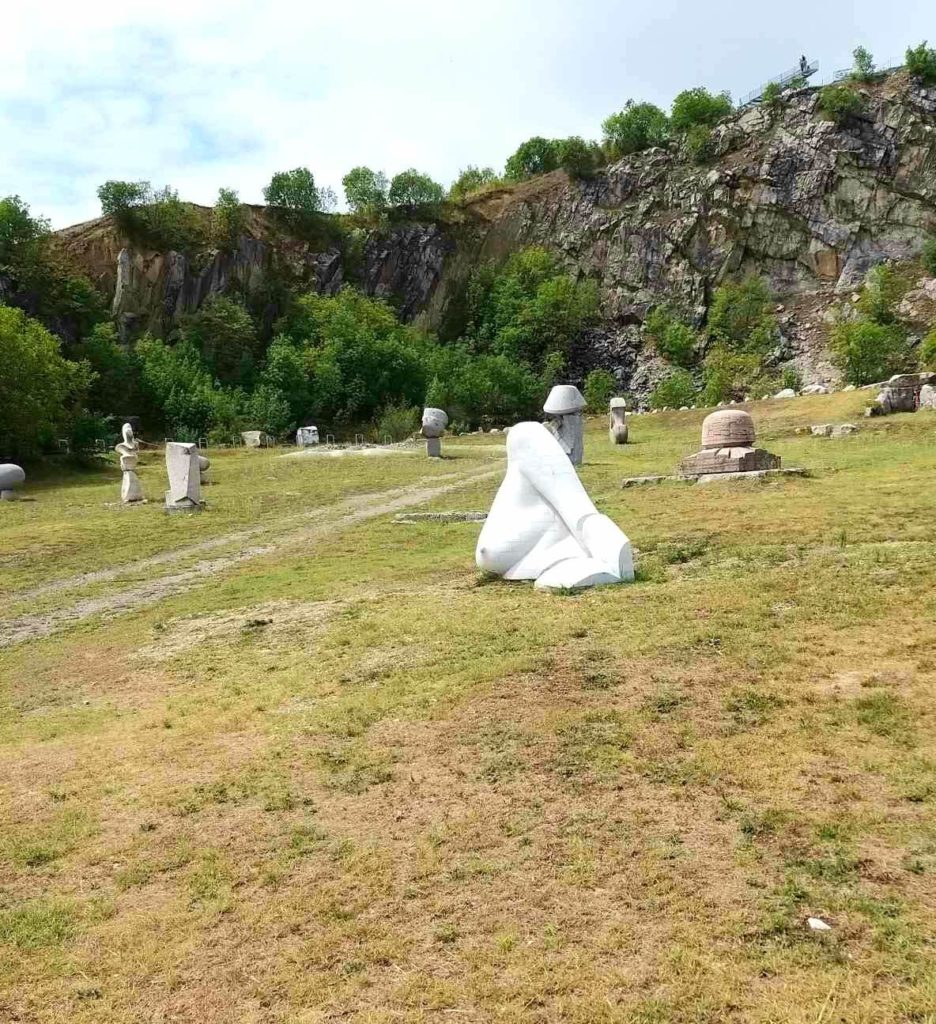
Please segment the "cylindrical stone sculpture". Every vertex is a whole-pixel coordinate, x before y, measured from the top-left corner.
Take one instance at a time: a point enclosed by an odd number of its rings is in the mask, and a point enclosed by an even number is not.
[[[574,466],[582,465],[584,452],[584,422],[582,413],[586,407],[585,399],[574,385],[557,385],[552,388],[542,410],[548,416],[545,425],[556,438]]]
[[[114,447],[120,458],[120,467],[122,471],[121,501],[128,504],[142,501],[144,497],[140,481],[135,471],[138,463],[139,444],[135,440],[130,423],[125,423],[122,428],[122,440]]]
[[[203,486],[211,482],[210,481],[207,474],[211,464],[209,458],[200,454],[198,456],[198,463],[200,480],[200,484]]]
[[[422,421],[422,434],[427,440],[427,457],[436,458],[441,458],[441,437],[448,423],[448,417],[445,411],[437,408],[428,407],[423,410]]]
[[[17,465],[13,464],[0,464],[0,501],[12,501],[16,500],[16,495],[13,488],[20,485],[25,482],[25,473],[23,469]]]
[[[628,439],[628,426],[626,420],[626,402],[624,398],[618,397],[612,397],[609,404],[609,439],[614,444],[626,444]]]

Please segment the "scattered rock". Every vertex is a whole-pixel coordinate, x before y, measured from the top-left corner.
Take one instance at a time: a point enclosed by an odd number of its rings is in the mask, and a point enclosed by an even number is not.
[[[807,386],[802,389],[802,395],[825,395],[830,393],[830,389],[825,385],[816,383]]]
[[[796,393],[794,389],[790,388],[784,388],[777,392],[773,397],[777,399],[787,399],[796,397]]]

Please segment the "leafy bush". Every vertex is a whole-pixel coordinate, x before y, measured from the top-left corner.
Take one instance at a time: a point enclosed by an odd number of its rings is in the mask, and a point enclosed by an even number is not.
[[[51,229],[48,221],[30,215],[29,206],[17,196],[8,196],[0,201],[0,267],[15,271],[27,264],[35,261],[39,247],[48,237]]]
[[[761,100],[762,105],[768,109],[771,113],[777,113],[783,106],[783,101],[782,97],[783,91],[782,87],[776,82],[770,82],[764,89]]]
[[[708,330],[713,341],[732,351],[764,355],[775,345],[777,338],[777,326],[775,317],[771,310],[771,298],[769,290],[763,279],[752,276],[740,282],[724,284],[715,291],[708,316]]]
[[[907,49],[905,57],[906,65],[910,74],[921,79],[927,84],[936,82],[936,50],[927,46],[926,39],[916,47]]]
[[[498,178],[493,168],[489,167],[480,168],[470,165],[461,171],[449,190],[449,199],[455,201],[463,200],[473,193],[498,182]]]
[[[921,257],[923,266],[926,272],[931,275],[936,276],[936,237],[931,237],[924,243]]]
[[[609,371],[602,369],[595,369],[588,374],[584,382],[583,393],[589,411],[593,413],[607,412],[611,397],[615,394],[617,387],[615,378]]]
[[[704,397],[707,405],[714,405],[722,401],[739,400],[750,394],[762,394],[774,390],[776,382],[765,372],[761,356],[757,353],[735,351],[724,344],[716,344],[707,353],[704,366]]]
[[[860,94],[846,84],[828,85],[819,90],[818,108],[826,118],[841,126],[860,113],[864,107],[864,101]]]
[[[655,308],[648,314],[645,324],[646,334],[653,342],[659,354],[669,361],[683,367],[690,367],[695,359],[696,333],[666,306],[660,306]]]
[[[898,306],[906,290],[906,286],[892,266],[887,264],[878,264],[867,273],[857,305],[860,314],[876,323],[887,325],[895,323],[898,318]]]
[[[685,145],[688,156],[694,163],[701,164],[710,160],[714,157],[713,138],[712,129],[705,125],[696,125],[689,129],[685,137]]]
[[[920,348],[920,369],[929,371],[936,372],[936,327],[923,338]]]
[[[445,194],[442,186],[434,181],[427,175],[420,173],[414,167],[396,174],[389,185],[388,199],[390,206],[403,206],[434,205],[442,202]]]
[[[913,363],[912,352],[905,332],[899,325],[893,324],[888,325],[863,320],[839,324],[832,332],[831,345],[834,357],[849,383],[859,386],[886,379],[893,374],[911,370]]]
[[[668,408],[677,409],[695,404],[698,394],[697,386],[689,372],[683,369],[677,369],[658,384],[651,394],[649,400],[651,408],[656,409]]]
[[[594,148],[587,143],[580,137],[576,136],[556,141],[557,160],[560,167],[573,177],[588,177],[594,173],[596,166],[596,154]]]
[[[612,156],[617,157],[644,150],[652,147],[665,145],[669,137],[669,122],[665,113],[654,104],[645,102],[636,103],[629,99],[623,110],[608,117],[602,124],[605,145]]]
[[[530,139],[521,144],[513,155],[506,161],[505,176],[509,181],[518,181],[555,170],[559,167],[559,158],[556,141],[537,136]]]
[[[342,180],[347,205],[353,213],[367,215],[378,213],[386,207],[388,200],[388,181],[385,174],[381,171],[376,172],[364,165],[354,168],[345,175]]]
[[[235,190],[222,187],[218,193],[218,197],[212,212],[211,227],[211,238],[214,245],[223,250],[236,250],[240,237],[245,230],[246,220],[244,209]]]
[[[780,381],[781,388],[786,389],[791,389],[797,392],[801,391],[802,387],[802,377],[799,371],[792,367],[788,366],[783,369]]]
[[[733,108],[730,96],[726,91],[714,96],[703,87],[697,87],[680,92],[673,101],[670,114],[670,124],[674,131],[682,133],[687,132],[695,126],[713,126],[722,118],[730,114]]]
[[[872,54],[864,46],[859,46],[853,52],[853,58],[854,62],[851,74],[851,78],[856,81],[865,83],[871,81],[874,75],[875,68]]]
[[[18,309],[0,305],[0,409],[3,415],[0,439],[15,453],[31,454],[49,444],[56,435],[69,432],[79,410],[80,403],[94,378],[88,364],[69,361],[62,356],[59,341],[39,322]]]
[[[260,384],[250,396],[245,409],[245,421],[249,429],[259,429],[275,438],[282,437],[294,423],[289,401],[281,392],[267,384]]]
[[[382,442],[388,436],[392,442],[403,441],[410,437],[417,429],[420,417],[419,409],[414,406],[409,406],[402,404],[389,404],[380,412],[376,426],[377,441]]]

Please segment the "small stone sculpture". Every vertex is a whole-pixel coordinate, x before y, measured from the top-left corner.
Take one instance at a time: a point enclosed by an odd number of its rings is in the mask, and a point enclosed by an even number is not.
[[[266,441],[266,436],[263,431],[257,430],[243,431],[241,436],[245,446],[253,448],[259,448],[265,445]]]
[[[448,423],[448,416],[444,410],[427,406],[423,411],[422,418],[422,434],[427,440],[427,456],[433,458],[441,458],[441,437]]]
[[[566,453],[554,435],[541,423],[524,422],[512,427],[507,439],[507,470],[478,539],[475,558],[479,568],[513,580],[535,580],[536,589],[576,588],[634,580],[633,559],[630,541],[610,518],[599,513],[589,498]]]
[[[931,384],[926,384],[921,387],[919,398],[919,409],[936,409],[936,388]]]
[[[575,467],[582,464],[584,452],[584,423],[582,413],[586,406],[585,399],[576,387],[571,385],[556,385],[552,389],[542,409],[547,416],[546,427],[552,433]]]
[[[299,427],[296,434],[296,445],[299,447],[306,447],[320,444],[319,432],[317,426],[311,425],[309,426]]]
[[[685,476],[697,476],[706,474],[735,473],[780,469],[781,459],[765,450],[754,447],[755,437],[754,422],[750,414],[742,410],[727,409],[714,412],[705,418],[702,427],[702,451],[681,460],[680,473]]]
[[[609,404],[609,439],[614,444],[626,444],[628,439],[628,426],[626,422],[626,402],[624,398],[612,397]]]
[[[129,504],[142,501],[144,497],[141,484],[136,472],[139,454],[139,446],[134,437],[132,426],[128,423],[124,423],[122,430],[122,440],[114,447],[119,456],[122,473],[121,497],[122,503]]]
[[[166,510],[172,512],[181,511],[185,512],[200,511],[203,506],[200,496],[200,478],[198,450],[196,444],[188,443],[167,442],[166,447],[166,462],[169,481],[169,489],[164,497]]]
[[[199,471],[199,477],[200,485],[203,486],[210,483],[210,481],[207,474],[211,464],[209,457],[198,454],[197,458]]]
[[[25,482],[26,477],[23,469],[17,465],[13,464],[0,464],[0,501],[13,501],[17,499],[16,495],[13,488]]]

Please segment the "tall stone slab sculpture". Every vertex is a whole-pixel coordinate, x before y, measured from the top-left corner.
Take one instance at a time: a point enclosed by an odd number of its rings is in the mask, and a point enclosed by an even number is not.
[[[612,397],[609,404],[609,439],[614,444],[626,444],[628,439],[628,426],[626,420],[626,402],[624,398],[618,397]]]
[[[582,414],[586,406],[585,399],[576,387],[569,385],[556,385],[552,389],[542,409],[547,416],[546,427],[555,437],[573,465],[578,466],[582,464],[584,452],[584,423]]]
[[[188,443],[167,442],[166,447],[166,462],[169,481],[169,488],[165,496],[165,505],[167,512],[186,512],[199,511],[203,508],[200,496],[200,472],[198,450],[196,444]]]
[[[0,464],[0,501],[15,501],[17,497],[13,489],[26,481],[25,473],[23,469],[17,465],[13,464]]]
[[[122,441],[115,446],[115,450],[119,456],[122,473],[121,497],[122,503],[129,504],[145,500],[139,478],[136,473],[139,453],[139,444],[135,440],[132,427],[129,423],[125,423],[122,428]]]
[[[422,434],[427,440],[427,456],[433,458],[441,458],[441,438],[448,423],[448,416],[444,410],[427,406],[423,411],[422,418]]]
[[[478,539],[475,558],[479,568],[512,580],[534,580],[536,589],[577,588],[630,581],[634,578],[632,547],[628,539],[612,520],[598,512],[585,490],[567,454],[554,435],[540,423],[524,422],[512,427],[507,439],[507,470]]]

